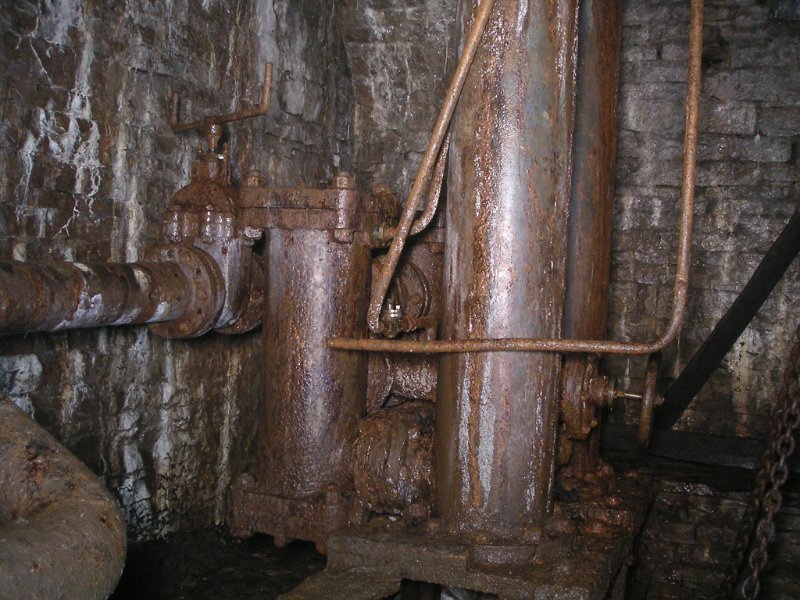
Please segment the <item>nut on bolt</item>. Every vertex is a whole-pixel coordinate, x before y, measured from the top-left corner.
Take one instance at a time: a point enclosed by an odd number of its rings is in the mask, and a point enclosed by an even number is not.
[[[355,177],[352,173],[345,171],[335,171],[332,181],[332,186],[334,189],[345,190],[356,190],[356,181]]]

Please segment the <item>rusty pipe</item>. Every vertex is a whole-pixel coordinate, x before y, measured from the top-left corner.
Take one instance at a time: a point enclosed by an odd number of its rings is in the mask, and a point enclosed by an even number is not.
[[[109,597],[120,578],[126,555],[125,524],[114,499],[96,476],[65,448],[7,399],[0,398],[0,600],[27,598],[59,598],[65,600],[99,600]]]
[[[330,339],[329,346],[334,349],[406,353],[437,354],[448,353],[513,351],[522,352],[597,353],[603,354],[646,355],[660,351],[672,342],[680,330],[686,308],[688,291],[695,189],[698,112],[701,83],[703,0],[691,0],[691,16],[688,65],[687,95],[685,103],[685,127],[683,167],[676,274],[673,292],[673,305],[670,320],[664,332],[655,341],[647,343],[600,340],[529,338],[445,340],[420,341],[412,340],[357,339],[348,338]]]
[[[450,143],[450,133],[448,132],[442,144],[432,177],[431,184],[429,188],[426,203],[422,214],[413,222],[408,235],[413,236],[418,234],[428,227],[432,220],[437,210],[443,182],[445,169]],[[379,242],[382,244],[391,240],[397,235],[398,227],[386,227],[381,233]]]
[[[99,263],[72,263],[61,261],[33,262],[8,261],[0,263],[0,334],[41,331],[52,331],[95,326],[152,323],[169,321],[182,315],[188,304],[191,291],[180,265],[175,263],[141,262],[129,264]]]
[[[473,24],[466,41],[463,52],[451,81],[441,109],[436,121],[413,185],[405,204],[396,232],[389,249],[384,266],[375,285],[375,293],[371,298],[368,313],[368,324],[371,331],[380,333],[380,315],[382,306],[412,224],[417,206],[428,181],[454,111],[494,4],[494,0],[483,0],[476,11]]]

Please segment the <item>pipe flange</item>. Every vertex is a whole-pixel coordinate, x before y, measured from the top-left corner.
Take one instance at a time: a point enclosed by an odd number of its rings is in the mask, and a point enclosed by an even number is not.
[[[178,244],[168,244],[149,249],[145,259],[156,262],[171,262],[180,266],[190,290],[188,304],[180,316],[168,322],[151,325],[149,329],[155,334],[169,339],[192,338],[198,337],[209,331],[215,324],[223,305],[225,291],[221,272],[213,259],[200,249],[190,246]]]

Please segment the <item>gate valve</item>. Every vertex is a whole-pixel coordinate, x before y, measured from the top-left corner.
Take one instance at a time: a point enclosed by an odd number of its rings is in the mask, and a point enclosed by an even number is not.
[[[176,262],[186,274],[192,286],[192,301],[188,311],[180,320],[151,326],[153,332],[166,338],[185,338],[199,336],[212,329],[225,334],[243,333],[257,326],[261,320],[261,304],[263,300],[264,275],[260,260],[253,252],[254,232],[238,225],[239,193],[231,186],[231,169],[227,142],[219,152],[223,124],[265,114],[269,111],[272,65],[267,63],[264,70],[264,82],[259,106],[223,115],[213,116],[186,123],[179,123],[179,96],[174,92],[170,125],[174,133],[198,129],[205,130],[207,147],[200,149],[191,170],[191,182],[173,195],[164,219],[164,235],[168,243],[151,249],[148,254],[151,259],[163,262]],[[246,185],[260,182],[260,176],[251,172],[246,179]]]

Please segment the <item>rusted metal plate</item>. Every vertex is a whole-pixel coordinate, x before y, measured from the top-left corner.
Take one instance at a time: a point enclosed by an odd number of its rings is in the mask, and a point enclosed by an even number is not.
[[[655,496],[655,487],[648,479],[634,475],[615,475],[588,486],[580,482],[564,490],[556,506],[555,518],[543,527],[538,541],[523,547],[488,543],[476,546],[474,536],[455,535],[444,532],[433,522],[413,531],[380,531],[365,529],[335,533],[328,541],[328,565],[325,571],[310,578],[298,590],[297,596],[292,592],[285,598],[304,598],[307,590],[319,590],[322,583],[336,580],[341,587],[329,587],[321,597],[335,600],[348,598],[347,593],[360,577],[370,582],[370,576],[391,582],[402,578],[497,594],[502,598],[524,600],[537,599],[602,600],[632,550],[636,534]],[[519,554],[526,548],[530,559],[517,565],[501,564],[509,553]],[[492,566],[491,560],[500,561]]]

